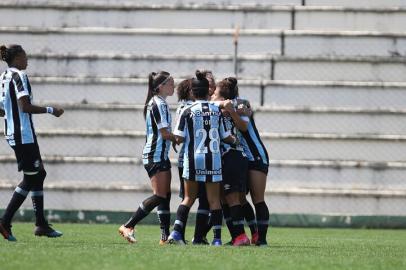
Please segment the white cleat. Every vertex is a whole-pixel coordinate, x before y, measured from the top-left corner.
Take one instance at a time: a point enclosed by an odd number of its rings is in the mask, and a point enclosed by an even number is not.
[[[134,228],[128,228],[123,225],[119,228],[119,230],[118,231],[120,235],[130,243],[135,243],[138,241],[135,238],[135,232]]]

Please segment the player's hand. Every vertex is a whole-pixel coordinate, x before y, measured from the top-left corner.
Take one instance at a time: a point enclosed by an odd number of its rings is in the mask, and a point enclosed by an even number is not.
[[[237,113],[240,115],[251,117],[253,113],[251,108],[249,108],[245,106],[242,104],[240,104],[237,108]]]
[[[225,100],[223,104],[224,107],[226,111],[230,112],[234,111],[234,109],[233,104],[231,100]]]
[[[61,108],[59,108],[53,107],[53,115],[57,117],[60,117],[64,112],[65,111]]]

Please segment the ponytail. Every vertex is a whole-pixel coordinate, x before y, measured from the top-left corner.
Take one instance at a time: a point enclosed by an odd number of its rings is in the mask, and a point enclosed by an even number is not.
[[[151,72],[148,76],[148,90],[146,99],[143,112],[144,118],[146,118],[146,114],[149,101],[151,100],[154,94],[154,86],[153,84],[154,78],[156,75],[156,73],[155,72]]]
[[[148,90],[143,112],[144,116],[145,119],[148,108],[148,104],[154,95],[158,94],[160,85],[171,75],[168,72],[162,71],[158,73],[154,72],[151,72],[148,76]]]

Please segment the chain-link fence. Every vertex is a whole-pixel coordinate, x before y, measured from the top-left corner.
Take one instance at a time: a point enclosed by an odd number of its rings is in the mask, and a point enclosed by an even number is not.
[[[402,32],[394,33],[374,31],[309,30],[292,30],[290,22],[288,27],[279,26],[242,29],[239,34],[238,53],[238,72],[241,96],[250,100],[253,106],[255,120],[271,159],[266,198],[273,213],[293,213],[391,215],[405,215],[406,129],[405,112],[406,98],[406,73],[403,56],[406,51],[406,35]],[[64,107],[66,112],[60,119],[46,115],[34,115],[34,121],[48,174],[46,185],[47,193],[46,208],[60,209],[131,210],[149,189],[149,180],[140,160],[145,137],[145,124],[141,113],[147,89],[146,77],[149,72],[160,69],[170,71],[178,82],[185,77],[192,76],[197,67],[213,70],[217,80],[233,74],[234,45],[232,40],[236,29],[217,27],[190,30],[187,23],[178,28],[144,27],[121,28],[101,17],[104,11],[99,7],[74,9],[75,14],[94,12],[93,21],[88,19],[86,27],[74,26],[75,20],[66,9],[55,7],[42,12],[64,14],[65,26],[58,18],[43,20],[42,27],[22,27],[17,22],[0,27],[0,43],[21,43],[29,55],[29,74],[36,102],[40,104],[54,104]],[[20,179],[11,149],[4,140],[0,145],[0,203],[4,206],[8,201],[12,188]],[[177,12],[175,7],[169,9],[127,10],[115,10],[117,16],[147,16],[154,12],[165,15]],[[173,161],[173,193],[179,188],[176,164],[176,155],[173,151],[169,154]],[[214,11],[193,9],[194,14],[209,21]],[[270,13],[279,11],[291,19],[293,15],[284,7],[270,9]],[[173,115],[177,101],[175,96],[168,99]],[[247,25],[260,25],[261,16],[256,22],[255,15]],[[13,10],[15,15],[22,10],[20,6]],[[180,201],[174,196],[173,206]],[[10,9],[0,7],[0,12]]]

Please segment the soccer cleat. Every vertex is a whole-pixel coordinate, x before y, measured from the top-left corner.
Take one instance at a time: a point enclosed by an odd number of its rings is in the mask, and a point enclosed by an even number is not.
[[[7,240],[13,242],[17,241],[17,240],[12,234],[11,229],[11,225],[7,225],[0,223],[0,232],[3,237]]]
[[[259,239],[259,234],[257,230],[253,235],[252,233],[251,243],[252,245],[256,245],[256,243],[257,243]]]
[[[236,237],[233,241],[233,246],[246,246],[250,245],[250,241],[246,234],[244,233]]]
[[[162,246],[167,244],[167,240],[160,239],[159,244],[160,245]]]
[[[44,224],[46,225],[38,226],[37,226],[34,232],[34,235],[37,236],[46,236],[50,238],[57,238],[62,236],[63,234],[62,232],[54,230],[51,226],[51,224]]]
[[[214,238],[211,244],[213,246],[222,246],[222,242],[221,239]]]
[[[268,247],[268,245],[267,241],[257,241],[256,246],[259,247]]]
[[[198,239],[193,238],[192,240],[192,244],[195,245],[209,245],[209,243],[205,237]]]
[[[167,242],[170,244],[185,245],[186,245],[185,241],[184,241],[182,236],[180,232],[176,231],[172,231],[169,237],[168,238]]]
[[[135,238],[135,232],[134,228],[128,228],[123,225],[121,225],[118,231],[120,235],[130,243],[135,243],[138,241]]]

